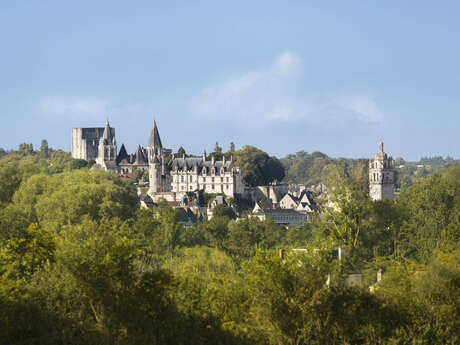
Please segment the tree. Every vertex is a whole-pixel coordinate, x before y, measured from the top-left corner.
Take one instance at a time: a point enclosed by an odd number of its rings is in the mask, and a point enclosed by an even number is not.
[[[219,153],[217,154],[222,154],[222,147],[220,147],[218,142],[217,141],[214,148],[214,152]]]
[[[75,171],[52,175],[39,174],[33,176],[23,183],[15,194],[14,204],[22,206],[31,221],[37,222],[51,231],[59,231],[63,225],[80,223],[84,219],[100,220],[104,218],[119,218],[123,220],[133,218],[139,203],[135,186],[125,181],[120,180],[117,176],[100,171],[74,170]]]
[[[55,242],[53,234],[43,229],[40,229],[37,224],[33,223],[27,229],[20,238],[11,238],[8,242],[5,248],[0,251],[1,275],[7,275],[9,279],[13,279],[29,278],[38,269],[44,264],[54,261]]]
[[[224,216],[228,217],[230,219],[235,219],[236,217],[235,213],[234,213],[232,208],[226,205],[221,204],[215,206],[212,211],[213,217],[217,217]]]
[[[175,249],[180,243],[180,238],[182,230],[182,226],[179,222],[179,214],[177,210],[167,205],[166,201],[161,201],[155,211],[157,214],[159,224],[153,233],[153,248],[156,254],[164,256],[165,255],[172,256]]]
[[[180,146],[176,154],[176,156],[181,158],[185,158],[187,157],[185,149],[181,146]]]
[[[88,166],[88,162],[86,160],[82,159],[73,159],[69,162],[68,166],[69,170],[75,170],[83,168]]]
[[[242,149],[235,152],[235,164],[242,169],[243,178],[246,183],[251,186],[265,185],[276,180],[281,181],[284,177],[284,168],[280,162],[276,157],[271,157],[266,153],[252,146],[244,146]]]
[[[41,141],[40,152],[40,157],[45,159],[49,158],[49,150],[48,143],[46,139],[44,139]]]

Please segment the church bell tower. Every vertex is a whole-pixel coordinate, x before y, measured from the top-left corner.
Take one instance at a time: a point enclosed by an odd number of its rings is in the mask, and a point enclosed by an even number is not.
[[[394,161],[392,157],[387,155],[384,151],[384,145],[382,141],[379,142],[379,150],[374,159],[369,162],[369,195],[372,201],[383,200],[394,200]]]

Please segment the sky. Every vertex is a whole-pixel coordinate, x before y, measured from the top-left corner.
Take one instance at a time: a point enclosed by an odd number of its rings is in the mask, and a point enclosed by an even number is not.
[[[125,143],[129,152],[134,152],[139,143],[145,147],[154,118],[157,122],[164,147],[175,149],[182,145],[187,153],[196,154],[213,150],[216,140],[226,151],[232,141],[239,149],[244,145],[254,145],[270,154],[280,157],[303,150],[307,152],[320,151],[334,157],[372,157],[378,149],[378,141],[382,139],[389,154],[411,160],[437,155],[460,158],[460,26],[458,1],[269,1],[83,1],[18,1],[0,1],[0,148],[13,149],[23,142],[31,142],[38,148],[42,139],[47,139],[51,147],[70,151],[72,127],[103,127],[107,118],[116,131],[117,144]]]

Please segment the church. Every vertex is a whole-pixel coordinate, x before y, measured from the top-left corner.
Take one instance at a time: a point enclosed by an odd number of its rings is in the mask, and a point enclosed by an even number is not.
[[[244,187],[242,175],[240,168],[235,166],[233,158],[227,159],[223,156],[222,160],[207,159],[205,152],[201,157],[173,157],[172,150],[163,148],[157,125],[155,121],[147,142],[147,147],[138,146],[135,154],[128,154],[123,144],[117,154],[117,145],[115,137],[115,129],[110,127],[108,120],[104,128],[72,128],[72,157],[78,159],[95,160],[94,169],[100,169],[120,174],[129,174],[139,169],[149,172],[149,189],[148,193],[154,201],[163,198],[169,201],[181,200],[187,193],[201,191],[212,194],[223,194],[230,197],[244,193]]]

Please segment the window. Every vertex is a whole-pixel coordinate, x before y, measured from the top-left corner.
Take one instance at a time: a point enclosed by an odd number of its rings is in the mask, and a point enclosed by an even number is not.
[[[222,176],[221,178],[221,182],[224,182],[224,178]]]
[[[184,176],[181,176],[181,182],[184,182]]]
[[[202,179],[203,184],[204,183],[205,183],[206,178],[204,176]]]
[[[213,183],[212,188],[214,191],[214,185]]]
[[[229,187],[230,186],[226,185],[226,189],[229,189]]]
[[[190,182],[193,182],[193,176],[190,176]]]
[[[227,184],[229,181],[229,177],[226,178]]]
[[[212,177],[211,182],[214,182],[214,177]]]

